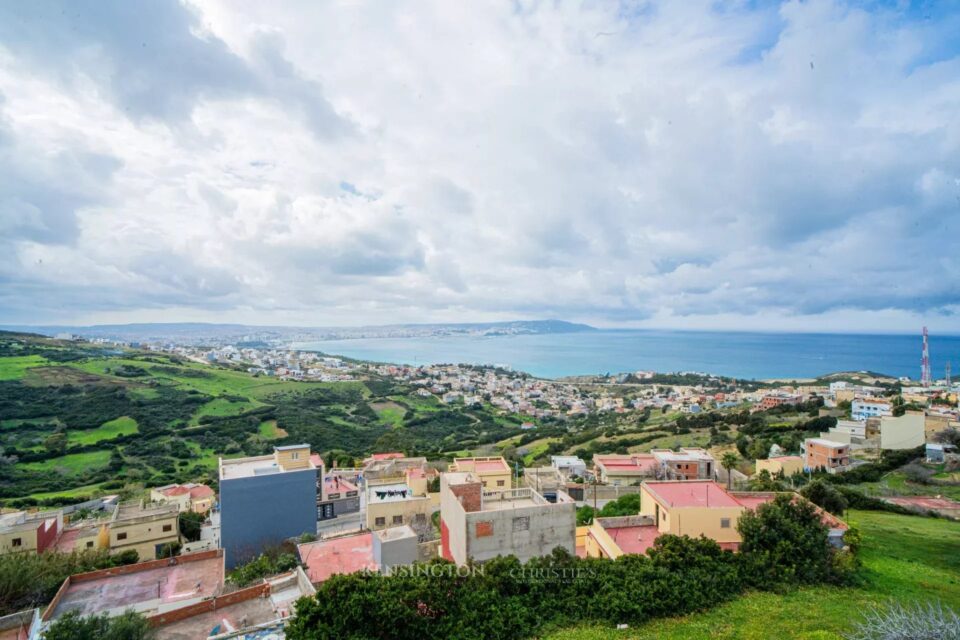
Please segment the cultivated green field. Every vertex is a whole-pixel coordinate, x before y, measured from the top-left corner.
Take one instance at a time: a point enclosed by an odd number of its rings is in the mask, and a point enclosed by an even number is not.
[[[960,522],[875,512],[852,511],[846,519],[861,530],[863,536],[862,561],[862,585],[849,588],[803,588],[784,594],[752,593],[706,612],[680,618],[656,620],[634,629],[619,631],[610,628],[588,627],[561,630],[547,637],[551,640],[698,640],[702,638],[733,640],[765,640],[769,638],[787,638],[803,640],[840,640],[871,605],[881,605],[893,599],[903,602],[925,602],[936,599],[960,611]]]
[[[30,355],[26,356],[17,356],[0,358],[0,380],[17,380],[22,378],[26,370],[33,367],[42,366],[48,363],[46,359],[38,355]]]

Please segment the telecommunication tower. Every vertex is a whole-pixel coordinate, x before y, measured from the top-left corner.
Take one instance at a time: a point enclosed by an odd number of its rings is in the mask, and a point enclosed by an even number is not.
[[[922,360],[921,385],[928,388],[931,384],[931,374],[929,356],[928,333],[927,327],[923,326]]]
[[[951,365],[950,361],[947,361],[945,367],[945,382],[948,389],[951,385]]]

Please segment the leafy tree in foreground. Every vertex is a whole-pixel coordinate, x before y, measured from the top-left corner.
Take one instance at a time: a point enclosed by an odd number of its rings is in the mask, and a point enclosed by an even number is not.
[[[74,610],[63,615],[52,624],[44,635],[44,640],[152,640],[155,635],[149,623],[143,615],[132,611],[128,611],[116,617],[111,618],[108,614],[97,616],[82,617]]]
[[[760,505],[755,511],[747,511],[739,519],[737,529],[742,538],[739,551],[746,581],[753,586],[765,589],[794,584],[841,583],[849,578],[849,571],[856,567],[853,562],[839,562],[837,556],[846,553],[833,550],[827,539],[828,529],[813,504],[790,495],[783,494],[776,497],[772,502]]]

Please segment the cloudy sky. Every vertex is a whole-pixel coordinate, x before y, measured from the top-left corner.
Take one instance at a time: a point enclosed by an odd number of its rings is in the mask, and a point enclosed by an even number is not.
[[[792,2],[553,2],[396,2],[84,1],[0,3],[0,323],[84,323],[193,320],[307,325],[559,318],[610,326],[915,332],[923,322],[940,332],[960,332],[960,26],[960,8],[954,3]]]

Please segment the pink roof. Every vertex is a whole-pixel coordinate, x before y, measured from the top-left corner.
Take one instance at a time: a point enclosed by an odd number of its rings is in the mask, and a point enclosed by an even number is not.
[[[749,509],[754,510],[762,504],[772,501],[774,496],[772,495],[767,495],[749,496],[737,495],[736,500],[746,508]]]
[[[656,467],[657,463],[656,458],[651,454],[637,454],[628,458],[620,456],[594,456],[595,463],[602,464],[608,471],[638,471],[651,469]]]
[[[646,483],[645,485],[649,492],[667,506],[674,507],[738,507],[742,504],[713,481],[681,481],[677,482],[666,482]]]
[[[168,496],[176,496],[188,494],[190,493],[190,489],[182,485],[174,485],[174,486],[161,490],[161,494]]]
[[[190,489],[191,498],[196,499],[200,499],[204,498],[213,497],[214,493],[212,489],[205,485],[196,485]]]
[[[367,569],[374,570],[379,569],[373,559],[372,542],[372,533],[364,533],[298,545],[299,554],[307,568],[306,572],[311,582],[316,584],[324,581],[334,574],[349,574]]]
[[[358,489],[354,484],[338,476],[333,476],[331,475],[324,478],[325,488],[328,493],[332,492],[336,493],[340,491],[354,491]]]
[[[635,554],[640,554],[645,553],[647,549],[651,547],[656,539],[661,534],[655,525],[641,525],[616,528],[605,528],[606,531],[617,545],[624,553]]]
[[[388,460],[390,459],[403,458],[405,454],[398,452],[393,452],[389,453],[378,453],[372,454],[371,458],[376,461]]]
[[[311,453],[310,459],[314,466],[319,467],[323,465],[322,457],[317,453]]]
[[[477,472],[498,471],[509,470],[509,468],[503,460],[498,459],[496,460],[490,460],[474,461],[474,470]]]

